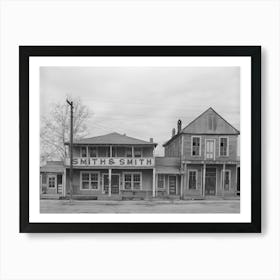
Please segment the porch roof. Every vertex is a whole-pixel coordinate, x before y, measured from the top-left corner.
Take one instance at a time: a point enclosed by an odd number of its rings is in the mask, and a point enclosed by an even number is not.
[[[180,158],[176,157],[156,157],[155,159],[156,173],[165,174],[180,174],[180,167],[181,163],[180,162]]]
[[[72,143],[75,145],[130,145],[147,146],[151,146],[153,147],[158,146],[156,145],[158,144],[153,142],[152,138],[150,139],[151,141],[150,142],[135,138],[127,136],[124,134],[114,132],[104,135],[98,136],[76,140]],[[69,142],[65,142],[66,145],[69,145]]]
[[[180,174],[180,169],[176,167],[166,166],[157,166],[156,169],[156,173],[159,174]]]
[[[63,173],[64,171],[64,165],[63,161],[47,161],[46,165],[40,167],[40,172],[49,173]]]

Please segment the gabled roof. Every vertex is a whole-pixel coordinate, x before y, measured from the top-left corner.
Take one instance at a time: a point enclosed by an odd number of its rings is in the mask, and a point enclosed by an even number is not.
[[[222,117],[212,108],[211,107],[208,109],[191,122],[182,130],[182,133],[195,134],[227,134],[232,135],[236,134],[237,135],[241,133],[229,123]],[[210,117],[211,117],[213,121],[212,122],[210,126],[208,121]]]
[[[81,139],[79,140],[75,140],[73,144],[77,144],[80,145],[84,144],[109,145],[151,145],[156,147],[157,143],[145,141],[114,132],[109,134],[94,137]],[[66,145],[69,145],[69,142],[67,142]]]
[[[46,165],[45,165],[41,167],[40,168],[40,172],[44,172],[57,173],[63,173],[64,171],[64,165],[63,161],[47,161]]]
[[[214,134],[221,135],[238,135],[241,133],[222,117],[211,107],[205,111],[192,121],[184,128],[182,129],[180,133],[175,134],[171,139],[166,142],[163,146],[165,146],[182,134],[189,134],[196,135],[194,134],[205,135],[216,135]]]

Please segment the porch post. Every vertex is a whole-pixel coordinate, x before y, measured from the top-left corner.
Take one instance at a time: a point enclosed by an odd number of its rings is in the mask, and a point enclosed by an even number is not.
[[[180,198],[183,199],[183,193],[184,179],[184,174],[181,173],[180,176],[181,181],[180,188]],[[184,172],[184,166],[182,169],[182,172]]]
[[[65,198],[66,194],[66,169],[65,167],[62,180],[63,184],[63,189],[62,194]]]
[[[186,182],[187,178],[187,164],[186,162],[183,166],[183,197],[184,195],[184,189],[187,184],[187,180]]]
[[[222,180],[222,194],[224,198],[224,190],[225,176],[225,164],[223,164]]]
[[[156,174],[155,177],[155,190],[156,188],[155,193],[156,198],[157,197],[158,191],[157,187],[158,185],[158,174]]]
[[[236,178],[235,189],[235,195],[237,195],[237,190],[238,192],[237,188],[238,184],[238,166],[236,163],[236,173],[235,180]]]
[[[108,180],[108,185],[109,183],[108,190],[108,195],[111,196],[111,180],[112,174],[112,170],[110,167],[108,177],[109,177]]]
[[[205,183],[206,179],[205,181],[206,175],[206,165],[204,162],[203,167],[203,181],[202,194],[203,198],[205,195]]]
[[[155,197],[156,195],[155,180],[155,168],[153,168],[153,181],[152,185],[153,183],[152,188],[153,192],[152,196]]]
[[[185,174],[186,178],[186,186],[188,192],[189,190],[189,179],[187,165],[186,163],[186,170]]]

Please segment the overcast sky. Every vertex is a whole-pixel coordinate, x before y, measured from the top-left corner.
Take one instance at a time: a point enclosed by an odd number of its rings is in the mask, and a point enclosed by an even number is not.
[[[93,114],[88,124],[89,130],[89,137],[115,132],[124,133],[129,136],[148,141],[151,136],[158,145],[155,155],[163,155],[162,144],[170,138],[172,128],[177,126],[177,121],[180,117],[183,128],[205,110],[211,107],[238,129],[240,129],[240,67],[137,67],[133,68],[129,67],[40,67],[40,92],[41,116],[48,114],[51,103],[64,102],[66,95],[77,97],[90,108]]]

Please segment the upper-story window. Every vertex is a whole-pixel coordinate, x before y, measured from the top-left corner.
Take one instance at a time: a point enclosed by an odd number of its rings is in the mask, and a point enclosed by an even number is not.
[[[142,157],[142,149],[140,148],[134,148],[134,157],[138,157],[136,158]]]
[[[87,157],[87,147],[81,147],[81,157]]]
[[[199,137],[192,137],[192,156],[200,156],[201,154],[201,138]]]
[[[117,152],[117,147],[113,146],[112,149],[112,155],[110,156],[114,157],[118,157],[118,152],[117,154],[118,150]]]
[[[99,147],[98,152],[98,156],[101,157],[109,157],[110,155],[110,147],[108,146],[102,146],[104,147]]]
[[[226,137],[220,137],[220,156],[228,156],[228,138]]]
[[[132,147],[127,147],[126,150],[126,157],[132,157]]]
[[[90,147],[88,148],[89,156],[90,157],[98,157],[97,148],[98,147]]]

